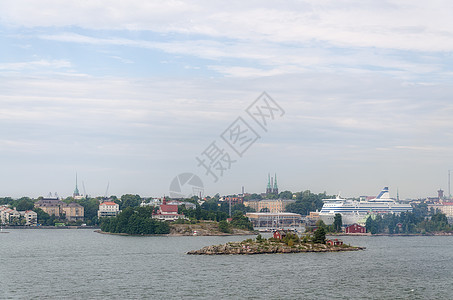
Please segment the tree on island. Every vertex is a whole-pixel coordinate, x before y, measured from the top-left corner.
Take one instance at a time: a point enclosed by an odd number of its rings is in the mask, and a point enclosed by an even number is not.
[[[324,227],[320,226],[314,233],[314,235],[312,240],[314,243],[325,244],[326,240],[326,232],[324,228]]]

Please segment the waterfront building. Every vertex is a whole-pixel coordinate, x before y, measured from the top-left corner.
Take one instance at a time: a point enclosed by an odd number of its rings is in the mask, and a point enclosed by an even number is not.
[[[319,212],[318,211],[312,212],[314,211],[310,212],[306,219],[307,223],[307,225],[312,226],[313,226],[318,222],[316,221],[320,220]]]
[[[345,233],[350,234],[362,233],[366,233],[366,227],[360,225],[356,223],[350,225],[345,228]]]
[[[28,210],[23,212],[23,216],[25,220],[25,225],[29,226],[33,226],[37,224],[37,213],[32,210]]]
[[[41,209],[45,212],[50,215],[54,215],[59,218],[65,218],[69,221],[75,221],[84,219],[84,207],[76,203],[66,203],[62,201],[57,198],[43,198],[36,202],[34,206]]]
[[[105,201],[99,205],[98,216],[99,218],[104,217],[112,217],[117,216],[120,210],[119,209],[119,204],[116,203],[112,201]]]
[[[37,213],[31,210],[23,211],[17,211],[17,210],[13,208],[13,209],[10,208],[6,205],[2,205],[4,206],[0,206],[0,220],[1,224],[13,224],[18,225],[22,224],[29,226],[38,224],[37,223]]]
[[[153,214],[152,217],[154,219],[173,221],[179,219],[185,219],[187,218],[183,214],[179,214],[178,211],[178,205],[173,205],[167,204],[167,202],[165,198],[164,198],[162,203],[159,207],[157,213]]]
[[[5,206],[0,206],[0,219],[2,224],[8,224],[14,220],[16,219],[19,220],[21,215],[20,214],[19,212],[14,209],[9,208],[8,206],[4,205]]]
[[[428,204],[428,210],[431,210],[431,207],[434,211],[434,212],[438,211],[444,214],[449,218],[452,218],[453,216],[453,202],[444,202],[440,203]]]
[[[61,212],[67,220],[71,222],[73,221],[77,221],[82,220],[83,222],[84,216],[84,207],[77,203],[73,202],[68,204],[63,202],[61,206]]]
[[[261,212],[265,210],[265,211],[273,213],[282,212],[286,211],[286,206],[292,203],[296,203],[296,200],[288,199],[264,199],[262,200],[252,200],[246,201],[245,200],[244,205],[253,209],[257,212]]]
[[[39,208],[51,216],[51,215],[55,215],[56,217],[60,217],[61,215],[61,211],[60,209],[61,205],[65,202],[63,202],[57,198],[42,198],[34,204],[34,208]]]
[[[275,228],[290,227],[299,227],[301,223],[302,216],[298,214],[286,212],[270,213],[261,213],[258,212],[254,213],[246,213],[246,215],[252,223],[254,227],[258,228],[259,227]]]

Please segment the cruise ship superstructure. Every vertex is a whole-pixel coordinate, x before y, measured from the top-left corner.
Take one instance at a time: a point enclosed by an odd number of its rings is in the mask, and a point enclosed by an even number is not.
[[[404,204],[396,202],[395,199],[390,198],[388,187],[384,187],[378,196],[374,199],[361,201],[357,200],[340,198],[339,196],[333,199],[323,199],[324,204],[319,214],[321,220],[322,220],[328,225],[333,223],[335,214],[340,213],[342,216],[342,223],[345,225],[356,223],[364,223],[369,214],[382,214],[393,213],[398,214],[402,212],[412,212],[412,208],[410,204]]]

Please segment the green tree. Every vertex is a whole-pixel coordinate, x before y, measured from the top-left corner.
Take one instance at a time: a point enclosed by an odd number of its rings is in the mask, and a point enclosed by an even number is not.
[[[336,215],[335,213],[333,227],[334,231],[339,232],[341,232],[342,224],[342,215],[338,213]]]
[[[121,196],[121,200],[120,207],[121,210],[130,207],[135,207],[139,206],[141,202],[141,197],[138,195],[126,194]]]
[[[23,211],[32,210],[34,207],[34,201],[31,199],[27,197],[23,197],[19,199],[13,202],[15,203],[11,204],[16,208],[17,211]]]
[[[37,214],[37,223],[41,224],[42,225],[55,225],[50,223],[51,216],[42,210],[43,209],[38,208],[34,208],[33,211],[35,211]],[[53,216],[54,218],[56,217],[54,216]]]
[[[232,219],[231,223],[230,221],[231,226],[241,229],[248,230],[253,230],[253,226],[249,219],[245,216],[239,211],[238,211],[233,215]]]
[[[263,199],[261,195],[260,194],[252,193],[254,194],[246,195],[244,196],[244,200],[248,201],[249,200],[261,200]]]
[[[152,219],[152,207],[128,207],[121,212],[117,217],[106,218],[102,218],[101,223],[101,230],[106,232],[136,234],[166,234],[170,232],[170,225],[166,222]]]
[[[84,207],[84,216],[85,220],[88,225],[95,224],[97,223],[97,215],[99,208],[99,200],[95,198],[84,198],[82,199],[76,200],[77,203]]]
[[[219,222],[218,227],[220,232],[229,233],[231,232],[230,225],[225,221],[223,220]]]
[[[292,199],[293,197],[293,193],[290,191],[284,191],[280,193],[279,196],[280,199]]]
[[[326,238],[326,232],[324,228],[325,227],[318,227],[318,228],[314,233],[314,235],[312,241],[315,243],[325,244]]]

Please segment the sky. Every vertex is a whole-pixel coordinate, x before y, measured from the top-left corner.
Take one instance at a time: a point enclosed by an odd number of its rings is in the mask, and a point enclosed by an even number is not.
[[[93,1],[21,0],[2,0],[0,7],[0,197],[45,196],[50,192],[65,197],[72,195],[77,177],[80,192],[95,196],[133,194],[156,197],[167,195],[181,184],[183,195],[202,185],[205,195],[241,193],[242,186],[249,193],[265,192],[269,174],[277,174],[279,190],[323,192],[345,196],[376,195],[387,185],[392,197],[411,198],[434,196],[441,187],[448,195],[448,171],[453,169],[453,25],[451,1],[371,1],[355,0],[271,1],[141,1],[97,0]]]

